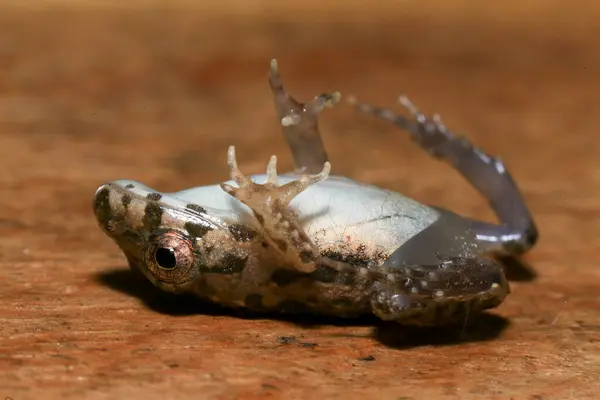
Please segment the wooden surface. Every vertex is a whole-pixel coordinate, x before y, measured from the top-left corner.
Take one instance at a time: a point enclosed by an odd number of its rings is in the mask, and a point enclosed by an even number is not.
[[[152,2],[97,7],[91,2],[24,2],[20,6],[0,5],[0,235],[0,399],[221,399],[290,398],[456,399],[597,399],[600,374],[600,132],[600,44],[594,23],[600,12],[583,2],[510,2],[487,9],[479,2],[381,2],[380,8],[366,7],[367,2],[306,2],[288,8],[264,2],[221,2],[209,10],[180,3],[177,7],[154,6]],[[129,273],[121,251],[97,228],[90,205],[95,189],[106,180],[134,178],[164,192],[226,180],[226,147],[235,143],[244,170],[261,173],[270,154],[279,154],[282,169],[292,164],[277,124],[266,79],[269,58],[277,56],[288,88],[301,100],[334,89],[379,104],[393,106],[398,93],[408,94],[425,112],[440,112],[450,128],[467,133],[475,143],[506,161],[532,208],[542,235],[538,246],[525,259],[527,266],[514,273],[513,292],[500,308],[461,331],[412,332],[371,320],[347,322],[305,318],[283,319],[237,316],[188,299],[160,295],[150,284]],[[398,131],[343,104],[325,113],[321,125],[335,172],[406,193],[422,201],[451,207],[462,213],[492,220],[485,201],[447,166],[431,160]]]

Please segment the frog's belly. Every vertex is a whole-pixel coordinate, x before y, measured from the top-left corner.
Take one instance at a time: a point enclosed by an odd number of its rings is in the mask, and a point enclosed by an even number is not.
[[[296,211],[300,222],[308,235],[322,250],[346,253],[360,247],[370,253],[390,254],[409,239],[433,223],[438,217],[438,211],[399,194],[373,186],[359,183],[343,177],[330,176],[327,180],[312,185],[292,200],[291,205]],[[182,191],[171,195],[184,201],[202,205],[211,213],[229,223],[254,223],[252,215],[248,207],[224,192],[219,185],[211,185]],[[280,175],[279,184],[287,183],[296,177],[290,175]],[[255,175],[250,178],[259,183],[264,183],[267,175]],[[229,184],[236,185],[230,180]]]

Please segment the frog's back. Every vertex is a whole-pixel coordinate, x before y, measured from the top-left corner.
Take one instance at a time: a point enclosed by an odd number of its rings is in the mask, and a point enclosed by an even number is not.
[[[296,211],[300,222],[308,235],[322,251],[332,254],[337,253],[357,254],[361,252],[368,258],[378,255],[384,258],[408,240],[432,224],[439,216],[438,211],[415,201],[398,193],[370,185],[360,183],[344,177],[331,176],[327,179],[311,186],[292,200],[291,205]],[[212,210],[228,223],[251,223],[252,217],[250,209],[223,191],[219,185],[208,185],[170,194],[186,202],[191,202]],[[279,175],[279,184],[284,184],[298,178],[297,175]],[[267,175],[253,175],[251,179],[258,183],[264,183]]]

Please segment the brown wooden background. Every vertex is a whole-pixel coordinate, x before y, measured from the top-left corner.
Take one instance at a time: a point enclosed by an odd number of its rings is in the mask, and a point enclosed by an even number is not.
[[[316,1],[292,2],[224,0],[202,7],[190,2],[84,2],[48,1],[0,2],[0,399],[92,399],[307,398],[448,399],[593,399],[600,391],[600,221],[600,72],[600,8],[585,1],[480,2],[476,1]],[[269,58],[277,56],[288,87],[301,100],[330,89],[392,107],[398,94],[406,93],[426,112],[440,112],[452,129],[468,133],[475,143],[506,160],[532,208],[542,233],[539,245],[526,259],[537,278],[513,283],[513,294],[490,316],[478,320],[461,335],[453,331],[413,332],[365,321],[287,320],[237,317],[185,299],[160,296],[150,285],[131,276],[118,249],[97,228],[91,210],[91,197],[101,182],[121,178],[139,179],[163,192],[226,180],[225,149],[235,143],[243,169],[260,173],[271,154],[279,154],[282,169],[292,164],[276,122],[266,78]],[[424,155],[402,133],[343,104],[325,113],[321,125],[336,172],[410,194],[419,200],[452,207],[461,213],[492,219],[484,201],[454,172]]]

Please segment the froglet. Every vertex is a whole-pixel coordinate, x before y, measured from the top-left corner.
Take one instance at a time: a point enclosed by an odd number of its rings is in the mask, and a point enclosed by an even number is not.
[[[93,198],[93,209],[100,227],[120,247],[132,268],[138,270],[159,289],[177,293],[193,293],[203,299],[229,307],[244,308],[259,312],[312,313],[341,317],[354,317],[367,314],[406,325],[432,326],[458,322],[470,314],[498,306],[511,291],[502,267],[495,258],[498,254],[519,255],[529,250],[536,242],[538,234],[534,221],[516,184],[504,164],[448,130],[438,116],[429,117],[423,114],[404,96],[399,100],[407,111],[405,116],[351,99],[351,103],[360,111],[385,119],[406,131],[421,148],[454,168],[488,200],[499,220],[498,225],[474,220],[441,208],[424,205],[401,194],[330,173],[331,167],[318,127],[318,116],[323,109],[340,102],[339,92],[321,94],[308,103],[297,102],[284,88],[277,62],[272,60],[269,81],[280,123],[296,164],[294,171],[278,175],[276,155],[268,161],[265,174],[247,175],[238,167],[234,146],[227,150],[229,181],[170,193],[162,193],[137,181],[119,180],[100,185]]]

